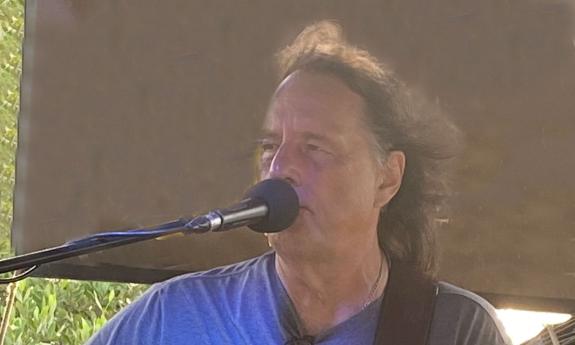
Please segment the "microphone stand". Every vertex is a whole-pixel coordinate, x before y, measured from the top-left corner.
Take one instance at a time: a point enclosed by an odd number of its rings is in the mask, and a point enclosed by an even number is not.
[[[71,241],[59,246],[49,248],[1,260],[0,261],[0,273],[5,273],[18,270],[26,270],[14,278],[0,279],[0,284],[4,284],[22,279],[29,274],[40,265],[47,263],[106,249],[125,245],[137,242],[176,234],[201,233],[209,230],[209,223],[205,223],[205,216],[191,219],[181,219],[149,228],[126,230],[127,231],[97,233],[80,239]]]
[[[24,269],[23,273],[9,279],[0,279],[0,284],[21,280],[42,264],[136,242],[176,234],[201,233],[209,231],[225,231],[234,227],[249,225],[251,229],[260,232],[277,232],[286,228],[296,219],[299,208],[299,203],[297,194],[293,188],[287,181],[279,179],[268,179],[260,182],[250,189],[243,200],[227,209],[217,209],[201,216],[189,219],[184,218],[150,228],[113,232],[98,233],[54,247],[6,259],[0,261],[0,274],[13,271]]]

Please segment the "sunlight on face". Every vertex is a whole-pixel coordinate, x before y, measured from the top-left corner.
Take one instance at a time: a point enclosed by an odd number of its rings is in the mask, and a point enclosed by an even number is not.
[[[330,260],[335,256],[357,253],[358,248],[371,248],[377,241],[377,224],[381,208],[389,201],[385,198],[389,177],[384,180],[383,169],[374,157],[372,144],[368,138],[371,134],[363,125],[364,100],[340,80],[328,75],[303,72],[294,72],[280,85],[270,104],[263,127],[264,135],[260,141],[260,178],[281,178],[289,181],[297,192],[300,203],[300,212],[295,222],[285,231],[268,235],[269,244],[284,258],[313,258],[317,260]]]
[[[572,316],[568,314],[529,311],[510,309],[500,309],[496,311],[499,318],[505,327],[507,333],[512,340],[514,344],[520,344],[534,337],[544,329],[545,325],[549,325],[558,324],[566,321]]]

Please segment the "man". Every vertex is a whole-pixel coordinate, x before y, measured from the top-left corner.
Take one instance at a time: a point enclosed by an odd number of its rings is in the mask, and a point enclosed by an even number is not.
[[[336,24],[322,21],[305,29],[279,56],[282,80],[272,98],[265,118],[259,151],[261,179],[276,178],[287,180],[297,192],[301,206],[296,222],[285,231],[267,235],[272,252],[245,262],[209,271],[181,276],[155,286],[136,302],[121,312],[90,340],[91,345],[117,344],[373,344],[380,327],[378,318],[392,270],[401,264],[432,277],[434,270],[432,231],[435,218],[445,196],[444,165],[454,152],[451,148],[456,130],[449,122],[425,106],[369,54],[345,43]],[[434,301],[428,344],[504,344],[509,343],[489,304],[471,293],[444,283],[438,283],[439,292]]]

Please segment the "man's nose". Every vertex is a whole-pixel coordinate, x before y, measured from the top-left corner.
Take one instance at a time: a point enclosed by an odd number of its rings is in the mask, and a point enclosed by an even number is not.
[[[297,153],[297,149],[289,145],[280,145],[271,162],[268,173],[268,178],[275,178],[284,179],[294,186],[298,186],[301,181],[301,163],[300,158]]]

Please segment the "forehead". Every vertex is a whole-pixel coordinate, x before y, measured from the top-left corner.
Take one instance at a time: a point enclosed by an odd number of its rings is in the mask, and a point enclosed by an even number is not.
[[[276,128],[288,126],[294,129],[302,129],[312,130],[316,127],[320,127],[325,130],[348,131],[361,128],[363,117],[364,102],[361,96],[352,91],[347,85],[337,78],[329,75],[309,72],[297,71],[287,77],[279,86],[273,96],[264,123],[264,129],[272,130]]]

